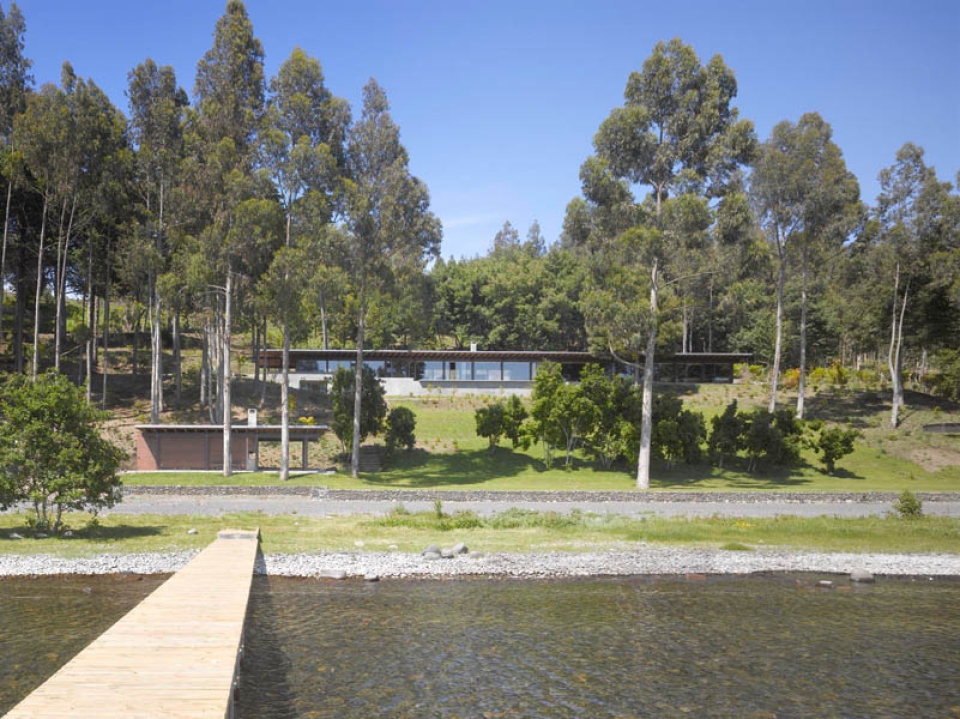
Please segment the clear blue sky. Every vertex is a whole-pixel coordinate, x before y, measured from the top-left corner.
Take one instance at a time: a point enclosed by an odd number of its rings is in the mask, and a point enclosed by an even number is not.
[[[348,99],[358,115],[362,85],[372,76],[386,89],[414,170],[430,188],[433,208],[444,223],[444,257],[484,254],[502,223],[509,219],[522,235],[536,218],[549,242],[559,237],[566,203],[580,191],[578,173],[601,121],[620,103],[629,72],[639,68],[657,41],[677,36],[693,46],[703,61],[719,52],[738,77],[740,116],[753,120],[762,140],[778,121],[816,110],[833,126],[835,139],[860,182],[864,199],[872,203],[878,191],[876,173],[893,162],[896,150],[907,140],[922,145],[941,179],[953,181],[960,166],[960,3],[956,0],[804,0],[800,2],[749,1],[545,0],[480,0],[324,2],[317,0],[247,0],[247,8],[265,50],[267,75],[271,77],[297,44],[321,61],[331,91]],[[36,83],[58,82],[61,62],[69,60],[79,75],[95,80],[126,114],[126,74],[146,57],[174,66],[180,83],[192,94],[196,63],[211,45],[215,21],[223,12],[226,0],[167,0],[158,3],[123,0],[20,0],[27,24],[26,53],[33,59]]]

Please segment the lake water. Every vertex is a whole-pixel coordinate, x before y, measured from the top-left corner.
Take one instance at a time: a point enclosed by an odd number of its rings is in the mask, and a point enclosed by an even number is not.
[[[739,717],[960,717],[960,581],[882,580],[875,585],[854,587],[835,577],[836,589],[814,587],[817,576],[744,578],[678,579],[648,578],[553,581],[439,581],[363,583],[260,578],[255,583],[238,709],[240,717]]]
[[[633,578],[545,581],[493,580],[346,582],[255,577],[237,706],[240,719],[294,717],[754,717],[960,717],[960,580],[880,579],[876,585],[852,586],[836,576],[833,590],[815,587],[816,575],[697,578]],[[157,578],[78,577],[0,580],[0,715],[158,585]]]

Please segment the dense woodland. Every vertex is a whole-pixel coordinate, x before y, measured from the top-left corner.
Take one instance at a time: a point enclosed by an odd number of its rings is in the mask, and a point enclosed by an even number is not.
[[[135,343],[133,371],[151,374],[151,419],[181,402],[183,349],[188,339],[201,347],[200,400],[212,422],[229,418],[232,336],[250,337],[250,353],[265,345],[343,347],[386,347],[584,350],[615,356],[644,370],[644,403],[652,401],[652,358],[671,352],[749,351],[771,380],[770,412],[776,407],[779,378],[792,371],[799,381],[797,416],[803,416],[804,382],[813,370],[834,365],[872,373],[892,391],[894,427],[907,381],[948,397],[960,394],[960,193],[925,163],[923,148],[906,142],[880,176],[880,196],[864,199],[826,120],[814,111],[780,123],[763,139],[736,109],[737,79],[719,55],[704,62],[679,39],[660,43],[628,79],[623,101],[600,126],[580,173],[583,194],[569,201],[561,237],[544,238],[536,222],[523,234],[507,220],[483,257],[442,259],[441,223],[430,211],[427,185],[413,175],[383,88],[370,79],[358,112],[326,86],[320,62],[296,47],[273,79],[264,76],[264,52],[241,0],[228,0],[189,95],[171,69],[148,58],[128,72],[127,111],[117,108],[97,85],[64,62],[60,83],[34,87],[24,18],[15,4],[0,10],[0,141],[4,222],[0,268],[0,360],[7,371],[33,375],[69,363],[91,402],[107,401],[113,335]],[[289,422],[285,381],[282,421]]]

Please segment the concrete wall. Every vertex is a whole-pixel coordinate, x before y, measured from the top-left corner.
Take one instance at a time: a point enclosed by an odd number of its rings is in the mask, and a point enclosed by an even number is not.
[[[482,381],[450,380],[419,381],[411,378],[381,378],[387,396],[396,397],[439,395],[446,396],[458,394],[484,395],[502,397],[513,395],[530,396],[534,382],[524,380]],[[331,380],[331,376],[317,373],[301,373],[289,372],[290,388],[300,389],[303,382],[313,383]],[[269,381],[280,383],[281,375],[277,373],[267,375]]]

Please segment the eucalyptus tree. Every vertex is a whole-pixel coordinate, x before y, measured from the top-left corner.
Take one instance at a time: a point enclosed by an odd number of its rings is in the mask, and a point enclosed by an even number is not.
[[[149,259],[147,268],[150,328],[151,332],[151,421],[157,424],[163,403],[161,328],[161,277],[168,269],[171,250],[167,232],[167,208],[183,155],[183,132],[184,108],[189,104],[185,91],[177,85],[175,73],[171,66],[159,66],[149,58],[128,73],[128,90],[131,137],[136,150],[137,186],[140,194],[143,231],[147,241],[144,250]]]
[[[825,251],[836,258],[853,228],[859,213],[859,185],[853,174],[848,171],[840,149],[832,140],[832,127],[817,113],[805,113],[796,124],[785,120],[774,127],[769,139],[764,144],[752,178],[752,188],[759,217],[777,251],[778,262],[777,303],[777,325],[768,412],[775,410],[783,340],[784,294],[789,252],[792,247],[801,258],[800,373],[796,414],[802,419],[804,411],[810,262],[814,256]]]
[[[24,111],[28,92],[32,81],[30,73],[31,62],[24,54],[25,21],[16,3],[11,3],[9,11],[6,15],[0,6],[0,147],[3,176],[7,183],[2,244],[0,251],[0,348],[3,342],[3,320],[8,241],[13,190],[19,162],[13,138],[14,118]]]
[[[611,112],[594,138],[596,156],[581,175],[605,174],[610,178],[600,183],[610,189],[617,207],[634,204],[625,194],[635,187],[647,189],[646,207],[626,229],[601,239],[622,242],[637,262],[631,266],[648,274],[649,301],[634,322],[645,337],[641,431],[637,478],[639,488],[648,488],[652,430],[652,398],[661,290],[683,279],[674,266],[681,247],[696,240],[688,234],[691,227],[701,231],[713,212],[711,201],[724,196],[742,164],[751,160],[756,145],[752,123],[740,119],[733,103],[737,90],[736,78],[718,54],[704,66],[691,47],[676,39],[658,43],[640,71],[631,73],[624,93],[625,103]]]
[[[301,269],[311,263],[309,245],[323,237],[337,204],[343,170],[345,134],[349,121],[349,108],[345,102],[333,96],[326,87],[320,63],[296,47],[270,83],[271,96],[266,119],[266,128],[261,134],[264,164],[279,192],[284,215],[283,249],[274,256],[267,286],[272,314],[279,317],[283,331],[281,398],[281,480],[289,478],[289,376],[291,325],[301,309],[309,275]]]
[[[210,272],[207,283],[213,290],[209,296],[218,299],[213,304],[219,332],[220,377],[218,399],[222,408],[224,476],[231,475],[231,419],[230,344],[235,273],[243,245],[237,228],[247,225],[262,225],[263,207],[258,204],[243,206],[264,194],[265,189],[254,175],[258,133],[264,113],[265,87],[262,44],[254,35],[251,21],[241,0],[229,0],[224,13],[216,22],[213,44],[198,64],[195,88],[199,157],[195,164],[203,192],[204,227],[200,235]]]
[[[65,188],[69,181],[70,169],[66,148],[72,135],[69,112],[63,91],[51,84],[45,84],[39,91],[29,97],[24,112],[16,117],[14,123],[14,141],[23,157],[25,171],[35,190],[42,196],[42,206],[37,248],[36,290],[34,304],[33,343],[31,367],[31,375],[35,380],[38,373],[39,353],[40,305],[45,276],[46,254],[46,234],[49,209],[62,200],[64,209],[67,203]]]
[[[932,323],[932,315],[945,316],[950,313],[946,306],[938,306],[931,312],[924,312],[924,299],[928,299],[931,284],[936,282],[938,270],[934,263],[956,267],[956,254],[960,249],[960,220],[955,196],[950,194],[951,184],[938,181],[933,168],[925,164],[923,148],[908,142],[897,151],[895,164],[881,171],[879,177],[881,189],[875,211],[879,227],[877,252],[882,275],[886,278],[888,297],[892,296],[890,306],[890,337],[887,358],[892,387],[891,427],[899,427],[900,409],[904,406],[903,363],[906,324],[911,320],[916,323]],[[949,285],[938,282],[940,293]],[[922,335],[919,327],[914,327],[913,335]],[[911,316],[907,307],[915,308]]]
[[[429,195],[426,185],[410,173],[408,153],[401,143],[399,129],[390,115],[386,93],[373,78],[363,88],[363,107],[361,117],[350,129],[347,146],[347,166],[350,179],[345,182],[346,224],[352,237],[348,261],[358,297],[357,322],[357,343],[354,414],[351,472],[354,477],[358,476],[361,427],[362,377],[366,313],[369,295],[381,283],[399,271],[422,271],[428,259],[437,256],[442,233],[440,222],[429,210]]]

